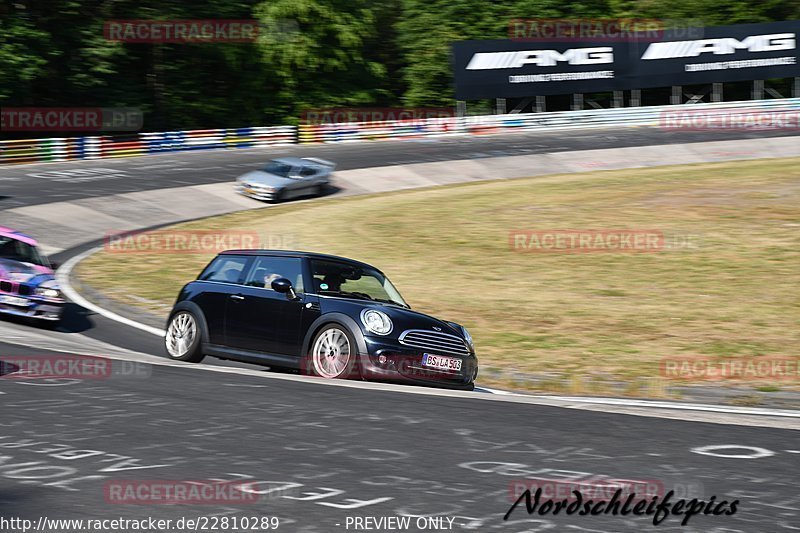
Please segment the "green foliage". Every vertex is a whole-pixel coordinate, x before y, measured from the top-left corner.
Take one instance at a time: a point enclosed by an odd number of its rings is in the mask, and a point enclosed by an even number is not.
[[[511,19],[565,17],[629,17],[671,19],[699,19],[706,25],[800,19],[800,3],[796,0],[670,0],[580,0],[572,2],[557,0],[160,0],[4,0],[0,5],[0,103],[4,106],[135,106],[145,111],[145,130],[233,127],[293,122],[308,108],[378,106],[453,106],[451,44],[457,40],[507,38]],[[257,19],[261,26],[256,43],[141,44],[108,42],[103,35],[103,22],[116,19]]]
[[[278,0],[260,3],[254,11],[265,31],[261,32],[258,44],[265,68],[271,72],[278,87],[277,104],[288,111],[296,113],[315,108],[368,105],[392,97],[390,89],[386,84],[388,69],[380,60],[382,45],[381,21],[390,12],[391,2],[374,2],[370,0]]]

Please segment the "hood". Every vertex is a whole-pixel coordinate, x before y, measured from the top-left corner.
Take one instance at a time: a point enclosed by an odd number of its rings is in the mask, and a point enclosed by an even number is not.
[[[382,312],[389,316],[393,323],[393,330],[383,338],[396,339],[406,330],[413,329],[430,330],[456,336],[461,339],[465,338],[459,325],[454,323],[444,321],[424,313],[394,305],[371,302],[366,300],[345,298],[320,298],[321,309],[322,313],[339,312],[351,317],[364,330],[359,314],[366,309],[374,309]],[[364,333],[371,336],[371,333]]]
[[[454,323],[444,321],[421,312],[392,305],[370,305],[362,307],[373,308],[383,312],[390,317],[394,325],[393,332],[388,335],[394,337],[398,336],[407,329],[421,329],[425,330],[438,331],[463,338],[461,330],[454,326]]]
[[[41,276],[40,282],[46,279],[53,279],[53,271],[48,267],[6,258],[0,258],[0,279],[7,280],[18,283],[27,283],[37,276]]]
[[[262,171],[251,171],[237,178],[237,181],[256,184],[264,186],[279,187],[283,187],[296,182],[297,180],[292,179],[279,176]]]
[[[446,331],[453,329],[451,323],[443,321],[430,315],[415,310],[392,305],[380,305],[375,307],[389,315],[392,318],[396,318],[399,320],[409,319],[419,323],[426,322],[431,326],[435,326],[442,327],[444,332],[459,334],[461,333],[457,331]]]

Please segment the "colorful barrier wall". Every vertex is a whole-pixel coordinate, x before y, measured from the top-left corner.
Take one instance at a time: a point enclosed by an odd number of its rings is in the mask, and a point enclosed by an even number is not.
[[[145,133],[109,136],[0,141],[0,164],[126,157],[175,151],[250,148],[275,145],[317,143],[358,142],[380,140],[400,140],[455,135],[474,135],[550,129],[641,126],[659,126],[669,129],[684,127],[692,129],[692,120],[705,114],[714,118],[706,121],[706,129],[743,128],[742,123],[732,124],[731,117],[776,117],[785,124],[769,126],[754,123],[753,127],[767,130],[779,127],[795,134],[799,131],[800,98],[770,100],[601,109],[536,113],[434,118],[411,120],[324,124],[309,124],[294,126],[260,127]]]
[[[0,141],[0,164],[57,161],[127,157],[175,151],[238,148],[249,148],[285,144],[297,144],[297,132],[295,126],[279,126],[277,127],[262,127],[147,133],[105,136],[35,139]]]

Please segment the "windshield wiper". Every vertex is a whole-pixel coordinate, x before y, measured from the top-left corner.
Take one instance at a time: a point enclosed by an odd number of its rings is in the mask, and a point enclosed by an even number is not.
[[[399,306],[405,308],[410,308],[407,304],[403,304],[399,302],[393,300],[387,299],[383,299],[373,298],[374,301],[377,301],[382,303],[386,303]]]
[[[357,298],[358,299],[364,299],[372,301],[375,299],[365,293],[358,292],[354,292],[340,291],[339,293],[341,296]]]
[[[337,295],[344,297],[349,297],[390,304],[399,306],[405,308],[410,309],[410,306],[401,303],[396,301],[387,299],[375,298],[365,293],[357,292],[339,291]]]

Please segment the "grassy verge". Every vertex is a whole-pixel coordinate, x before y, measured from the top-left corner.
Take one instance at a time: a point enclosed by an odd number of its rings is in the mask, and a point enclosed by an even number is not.
[[[664,358],[692,356],[729,357],[765,355],[798,357],[800,349],[800,159],[782,159],[575,174],[473,184],[291,205],[234,214],[183,225],[179,229],[250,229],[295,248],[347,256],[375,264],[388,274],[414,308],[467,325],[475,338],[484,371],[482,383],[541,390],[601,393],[613,386],[625,394],[658,396],[664,392],[658,364]],[[109,295],[125,303],[161,311],[168,309],[182,284],[194,278],[211,256],[178,254],[126,254],[102,252],[81,263],[77,273],[83,283],[109,288]],[[663,231],[666,247],[657,253],[522,253],[511,249],[508,232],[515,230],[589,229],[643,229]],[[779,387],[796,388],[797,380]]]

